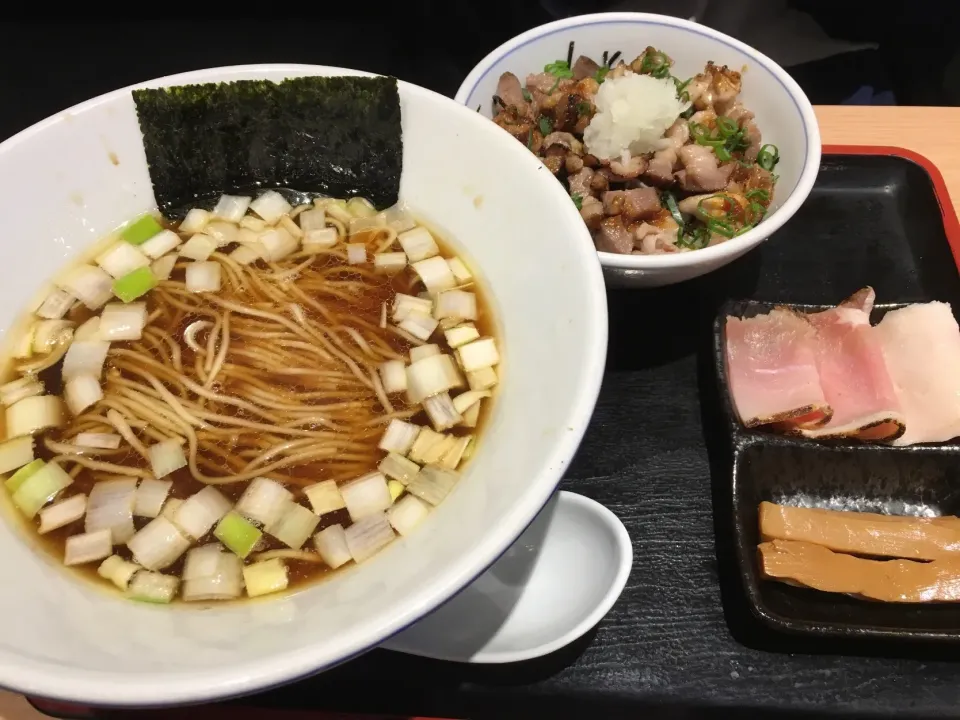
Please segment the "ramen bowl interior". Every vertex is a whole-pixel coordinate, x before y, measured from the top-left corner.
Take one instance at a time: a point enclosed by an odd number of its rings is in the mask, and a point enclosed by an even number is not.
[[[158,705],[200,701],[250,692],[311,674],[360,654],[418,619],[473,580],[511,544],[551,496],[582,436],[596,400],[606,355],[606,306],[601,272],[589,237],[568,197],[526,150],[484,118],[439,95],[400,82],[403,134],[402,200],[476,270],[493,311],[502,359],[501,384],[477,449],[456,489],[417,532],[398,540],[365,563],[289,594],[224,605],[153,606],[132,602],[86,582],[43,553],[16,522],[5,498],[0,525],[0,552],[4,591],[0,597],[0,685],[28,694],[102,705]],[[43,284],[97,240],[155,205],[131,93],[125,88],[50,117],[0,145],[0,209],[5,233],[0,248],[0,327],[7,335]],[[250,66],[199,71],[149,82],[153,87],[248,78],[279,80],[290,76],[357,74],[339,69],[302,66]]]

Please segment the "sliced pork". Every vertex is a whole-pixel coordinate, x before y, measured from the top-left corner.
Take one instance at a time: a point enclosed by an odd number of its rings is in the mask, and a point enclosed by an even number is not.
[[[906,422],[895,390],[886,366],[876,329],[870,325],[869,314],[857,306],[863,300],[856,297],[844,305],[807,316],[817,331],[816,354],[818,372],[823,393],[833,412],[828,422],[815,428],[800,428],[799,433],[812,438],[855,436],[867,440],[893,440],[904,433]]]
[[[727,163],[721,166],[717,157],[711,147],[694,144],[689,144],[679,149],[678,156],[685,169],[676,173],[676,177],[684,190],[692,192],[707,192],[723,190],[726,186],[737,163]]]
[[[734,406],[741,421],[747,428],[812,415],[829,418],[831,411],[821,387],[816,361],[816,330],[806,317],[791,310],[778,308],[768,314],[746,319],[727,317],[725,330],[726,360],[727,377]]]
[[[949,305],[941,302],[911,305],[888,313],[875,328],[887,367],[906,420],[906,431],[893,443],[897,445],[945,441],[960,435],[960,330]]]
[[[818,544],[835,551],[870,556],[933,560],[948,554],[960,558],[960,517],[922,518],[785,506],[763,501],[759,507],[761,539],[766,540],[789,540]]]
[[[661,210],[660,199],[657,192],[654,188],[647,187],[627,190],[605,192],[603,196],[604,211],[608,215],[617,215],[622,214],[626,220],[630,222],[638,220],[651,218],[659,214]]]
[[[600,223],[600,228],[595,240],[598,251],[622,254],[629,254],[634,248],[634,235],[626,227],[620,214],[604,218]]]

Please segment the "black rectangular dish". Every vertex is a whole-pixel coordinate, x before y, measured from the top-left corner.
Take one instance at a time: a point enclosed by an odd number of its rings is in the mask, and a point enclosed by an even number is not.
[[[592,423],[561,487],[601,501],[622,519],[634,543],[634,568],[621,598],[593,632],[546,658],[504,666],[456,665],[377,650],[337,668],[295,684],[231,703],[266,711],[274,709],[503,720],[514,718],[657,718],[878,716],[915,717],[960,717],[960,668],[955,647],[900,644],[866,638],[807,637],[775,631],[753,610],[740,575],[735,542],[730,417],[724,414],[716,378],[712,332],[718,312],[730,300],[744,298],[777,303],[836,303],[864,285],[873,285],[881,302],[949,301],[960,308],[960,280],[951,250],[957,223],[938,172],[904,150],[847,148],[825,153],[817,185],[797,215],[760,248],[704,278],[656,290],[610,290],[610,341],[606,374]],[[945,513],[960,509],[960,463],[946,464],[937,456],[929,461]],[[766,464],[783,461],[756,449],[749,457],[751,477],[766,474]],[[766,599],[773,611],[789,612],[789,599]],[[878,467],[893,484],[897,466],[877,460]],[[803,469],[806,456],[784,445],[796,467]],[[960,625],[960,612],[955,623],[946,615],[928,630]],[[768,487],[755,480],[758,494]],[[882,628],[882,616],[870,622]]]

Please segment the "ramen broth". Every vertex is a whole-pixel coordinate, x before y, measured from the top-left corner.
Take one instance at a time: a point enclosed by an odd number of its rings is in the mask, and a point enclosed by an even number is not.
[[[123,437],[118,449],[102,448],[83,456],[109,465],[88,467],[73,463],[78,422],[89,432],[118,434],[106,419],[140,396],[150,409],[125,417],[137,441],[148,448],[173,435],[171,422],[151,423],[150,417],[178,414],[161,409],[162,394],[151,390],[137,369],[144,369],[187,407],[187,415],[206,411],[230,420],[206,420],[219,434],[208,438],[199,426],[196,466],[208,481],[200,480],[188,464],[161,477],[172,483],[158,517],[176,520],[175,506],[209,487],[218,490],[233,509],[253,484],[269,478],[291,493],[292,502],[310,510],[309,489],[324,481],[335,481],[340,488],[383,467],[387,428],[398,422],[432,429],[433,437],[456,438],[460,455],[425,462],[416,445],[405,454],[428,470],[436,466],[455,477],[473,452],[491,403],[489,378],[475,405],[448,428],[406,392],[391,391],[384,365],[391,358],[402,358],[407,376],[422,358],[445,354],[459,363],[460,381],[447,395],[471,393],[472,374],[466,372],[448,330],[470,328],[467,338],[494,338],[496,324],[478,282],[462,274],[454,290],[472,294],[475,310],[449,316],[423,341],[396,326],[398,296],[429,300],[438,316],[442,292],[425,292],[424,279],[411,263],[423,253],[414,247],[402,267],[376,268],[376,251],[390,252],[397,267],[405,251],[397,238],[427,230],[400,209],[375,215],[368,206],[320,200],[316,209],[325,209],[324,228],[336,231],[336,242],[325,248],[307,243],[309,231],[286,257],[241,265],[233,260],[244,243],[223,243],[205,260],[221,266],[222,290],[187,294],[187,267],[201,261],[177,255],[171,275],[134,302],[145,302],[148,321],[139,340],[112,341],[102,372],[105,399],[74,414],[65,410],[63,426],[35,433],[35,459],[59,465],[74,478],[45,508],[84,493],[89,498],[97,484],[126,477],[116,466],[140,470],[147,479],[157,474],[148,459]],[[293,589],[334,572],[315,538],[329,527],[347,528],[370,513],[344,507],[324,512],[312,507],[319,520],[304,543],[295,549],[274,536],[256,515],[239,515],[263,534],[243,560],[244,576],[252,563],[280,565],[286,578],[276,590]],[[69,566],[108,587],[130,590],[139,573],[182,578],[192,549],[217,545],[223,554],[231,553],[213,534],[225,520],[222,508],[211,529],[198,538],[182,531],[191,548],[163,567],[123,571],[119,582],[101,569],[103,558]],[[376,482],[386,483],[393,503],[383,511],[397,534],[408,534],[418,522],[395,521],[390,509],[407,497],[417,518],[438,501],[429,490],[419,495],[409,476],[402,483],[387,471]],[[62,562],[68,539],[89,532],[85,516],[39,535],[36,518],[29,520],[13,509],[45,552]],[[273,453],[255,444],[273,432],[268,419],[274,411],[285,419],[307,415],[307,422],[285,424],[325,434],[323,439],[291,436],[287,441],[300,449]],[[330,352],[309,348],[282,325],[261,320],[257,312],[280,317],[294,327],[329,328]],[[370,373],[374,387],[365,387],[352,375],[341,393],[327,378],[345,366],[329,353],[346,347],[360,374]],[[233,404],[208,399],[166,378],[181,371],[199,386],[206,370],[220,362],[220,373],[202,386],[215,397],[240,400]],[[269,470],[270,463],[327,444],[336,449],[341,424],[350,444],[333,455],[308,458]],[[36,374],[48,396],[65,394],[63,360]],[[101,313],[76,302],[62,317],[74,330]],[[439,257],[469,274],[448,243],[430,230]],[[210,321],[239,299],[246,299],[245,310],[228,313],[232,332]],[[137,566],[138,556],[114,535],[112,555]],[[168,224],[182,244],[203,233]],[[251,472],[264,467],[254,478],[211,484],[209,480]],[[305,209],[288,207],[275,228],[297,218]],[[156,518],[133,515],[133,532],[138,533]],[[348,245],[366,248],[365,260],[353,263]],[[170,598],[134,597],[161,602],[182,598],[179,590]],[[23,360],[12,359],[8,379],[20,376],[13,368]],[[309,293],[322,282],[331,292]],[[184,253],[184,243],[170,254]],[[248,211],[244,218],[263,219]],[[231,597],[199,597],[206,601]]]

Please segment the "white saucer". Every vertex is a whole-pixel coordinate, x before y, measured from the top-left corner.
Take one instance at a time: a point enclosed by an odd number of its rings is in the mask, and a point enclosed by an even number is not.
[[[621,593],[632,567],[632,546],[628,533],[618,518],[601,504],[577,494],[563,491],[556,494],[520,538],[486,573],[443,606],[380,646],[386,649],[448,661],[479,663],[509,663],[542,656],[568,645],[594,627],[604,617]]]

